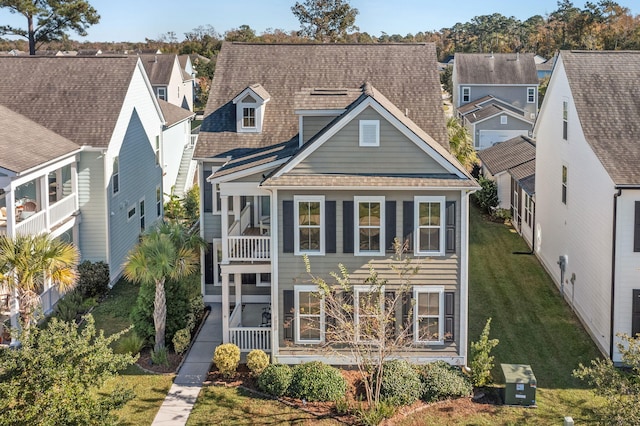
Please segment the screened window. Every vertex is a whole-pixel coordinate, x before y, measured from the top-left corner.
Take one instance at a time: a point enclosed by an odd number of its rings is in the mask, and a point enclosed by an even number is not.
[[[415,302],[414,311],[414,340],[419,343],[444,343],[444,289],[441,287],[432,287],[422,288],[414,287],[414,298]]]
[[[355,239],[356,243],[355,252],[356,255],[384,255],[384,225],[385,221],[384,214],[384,197],[354,197],[355,211]]]
[[[295,220],[295,254],[324,254],[324,196],[294,196],[294,202],[295,210],[294,214]]]
[[[415,246],[417,255],[443,255],[445,250],[445,197],[415,197],[415,203],[414,222],[417,228],[415,233],[416,242]]]
[[[318,295],[316,286],[295,286],[295,337],[296,343],[321,343],[324,339],[324,302]]]

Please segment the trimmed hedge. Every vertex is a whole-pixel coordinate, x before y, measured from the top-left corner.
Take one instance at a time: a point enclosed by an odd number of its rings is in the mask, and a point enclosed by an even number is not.
[[[109,290],[109,284],[110,280],[108,263],[102,262],[97,262],[93,263],[89,261],[84,261],[77,267],[78,275],[78,280],[76,288],[82,295],[85,298],[89,298],[94,297],[98,299],[107,294]]]
[[[427,402],[431,402],[454,397],[463,397],[471,395],[473,388],[469,380],[458,367],[454,367],[443,361],[437,361],[429,364],[419,366],[418,369],[423,386],[423,390],[422,399]]]
[[[232,377],[236,372],[240,359],[240,351],[239,347],[232,343],[220,344],[215,350],[213,360],[220,373],[225,377]]]
[[[263,351],[258,349],[254,349],[248,353],[247,358],[247,366],[253,375],[259,376],[270,363],[269,356]]]
[[[289,391],[290,396],[311,401],[335,401],[344,398],[346,391],[346,382],[339,370],[319,361],[316,361],[298,365],[293,369],[293,375]]]
[[[263,370],[258,379],[258,387],[263,391],[273,396],[279,397],[287,394],[290,386],[293,374],[293,370],[289,365],[283,364],[270,364]]]
[[[382,375],[381,392],[381,399],[395,406],[401,406],[410,405],[417,401],[422,395],[422,385],[419,374],[411,364],[404,360],[393,360],[384,363]]]

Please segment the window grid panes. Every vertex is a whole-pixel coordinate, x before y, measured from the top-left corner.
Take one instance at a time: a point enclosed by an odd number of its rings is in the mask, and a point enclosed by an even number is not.
[[[418,250],[421,252],[439,252],[441,249],[440,245],[441,237],[440,233],[441,233],[442,204],[439,202],[419,202],[418,213],[419,213],[418,222]]]
[[[244,107],[243,110],[243,127],[246,128],[254,128],[256,127],[255,120],[255,108],[251,107]]]
[[[321,200],[311,201],[304,200],[297,202],[298,212],[298,226],[299,248],[300,252],[321,252]]]
[[[360,252],[379,252],[381,245],[381,203],[372,201],[360,201],[358,204],[358,241]]]
[[[562,166],[562,202],[567,205],[567,168],[566,166]]]
[[[297,313],[298,317],[298,340],[302,342],[320,342],[322,337],[321,329],[322,307],[322,301],[315,292],[303,290],[297,292],[298,300],[298,309]]]
[[[416,340],[420,342],[443,342],[442,331],[443,333],[442,301],[443,291],[420,291],[415,294],[415,322]]]

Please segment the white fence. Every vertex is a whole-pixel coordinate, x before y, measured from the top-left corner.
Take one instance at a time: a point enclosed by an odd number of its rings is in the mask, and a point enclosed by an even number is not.
[[[228,261],[266,261],[270,260],[270,236],[230,236],[227,238],[228,244]]]
[[[237,328],[229,328],[229,341],[239,347],[242,352],[248,352],[254,349],[260,349],[264,351],[271,351],[271,329],[267,327],[241,327]]]

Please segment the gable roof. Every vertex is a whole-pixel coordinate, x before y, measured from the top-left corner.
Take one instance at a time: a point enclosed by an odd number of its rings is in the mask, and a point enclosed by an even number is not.
[[[507,114],[526,123],[533,125],[532,121],[527,119],[524,115],[516,113],[510,108],[506,108],[503,104],[499,102],[491,101],[491,102],[480,104],[473,110],[469,111],[462,116],[470,123],[476,123],[497,116],[504,114]]]
[[[137,58],[125,57],[26,57],[0,57],[0,103],[79,145],[98,147],[108,146],[133,75],[137,65]]]
[[[4,106],[0,105],[0,153],[0,168],[19,174],[80,149],[77,144],[36,123],[24,116],[15,112]]]
[[[363,90],[352,88],[303,88],[294,94],[294,107],[295,111],[328,110],[343,110],[350,104],[361,96]]]
[[[640,51],[562,51],[560,55],[567,77],[575,106],[585,138],[615,184],[640,184],[640,146],[637,139],[640,134],[640,85]]]
[[[522,53],[518,54],[510,53],[492,54],[494,53],[456,53],[454,65],[455,69],[457,82],[461,84],[492,85],[539,85],[537,74],[536,66],[533,53]]]
[[[508,170],[509,174],[517,181],[520,186],[527,194],[531,195],[535,195],[535,159],[527,161]]]
[[[157,99],[159,105],[163,116],[165,120],[165,126],[169,127],[190,117],[195,116],[195,113],[183,108],[179,107],[161,99]]]
[[[387,96],[392,103],[407,111],[410,118],[421,128],[445,147],[448,141],[441,101],[441,90],[437,70],[435,44],[257,44],[224,42],[217,59],[216,69],[195,154],[197,158],[217,157],[237,148],[257,148],[282,143],[290,140],[297,135],[299,122],[295,112],[295,93],[309,87],[336,88],[357,88],[369,81]],[[272,97],[265,110],[263,129],[261,133],[236,133],[235,107],[230,101],[245,88],[256,83],[261,84]]]
[[[507,171],[524,163],[529,162],[535,159],[535,141],[525,136],[518,136],[508,140],[498,143],[479,152],[478,155],[482,162],[483,166],[487,168],[492,175]]]
[[[170,81],[172,72],[176,62],[176,55],[164,55],[160,54],[156,55],[142,54],[139,56],[152,85],[167,85]]]

